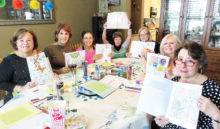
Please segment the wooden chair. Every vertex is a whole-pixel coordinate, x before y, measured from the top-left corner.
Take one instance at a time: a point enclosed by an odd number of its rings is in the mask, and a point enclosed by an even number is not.
[[[82,47],[83,43],[70,43],[72,44],[68,44],[66,45],[72,49],[72,51],[76,51],[77,48]]]
[[[5,91],[4,90],[0,90],[0,100],[3,99],[4,95],[5,95]],[[0,58],[0,64],[2,62],[2,58]]]

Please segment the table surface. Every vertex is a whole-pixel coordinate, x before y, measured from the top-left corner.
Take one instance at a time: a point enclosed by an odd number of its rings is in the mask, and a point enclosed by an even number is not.
[[[150,129],[149,124],[147,119],[145,113],[136,111],[136,107],[138,102],[139,94],[138,92],[130,92],[124,88],[118,88],[117,90],[105,98],[103,99],[95,96],[91,97],[85,96],[83,95],[79,96],[75,96],[70,102],[70,108],[77,108],[77,114],[81,114],[85,116],[85,117],[88,122],[87,129],[99,129],[103,128],[103,129],[108,127],[112,129],[125,129],[129,128],[134,129]],[[28,102],[32,99],[37,98],[42,98],[48,95],[46,85],[41,85],[20,94],[11,100],[0,109],[0,113],[14,108],[20,105]],[[45,127],[49,123],[49,114],[42,113],[38,115],[25,120],[18,123],[11,127],[10,129],[20,129],[18,128],[27,129],[40,129]],[[141,67],[144,65],[142,61],[137,59],[130,58],[124,59],[118,59],[113,61],[121,61],[124,63],[132,63]],[[104,126],[108,121],[111,121],[110,125]]]

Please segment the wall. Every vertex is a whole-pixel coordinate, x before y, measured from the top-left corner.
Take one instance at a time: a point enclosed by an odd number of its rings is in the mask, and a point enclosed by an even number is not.
[[[69,43],[81,42],[81,32],[86,29],[92,31],[92,17],[93,13],[98,12],[98,0],[54,0],[55,18],[55,24],[48,24],[28,25],[4,26],[0,26],[0,57],[3,57],[10,52],[14,51],[11,46],[9,41],[12,37],[13,33],[18,29],[22,27],[26,27],[29,28],[35,32],[37,36],[39,44],[39,49],[43,51],[43,48],[49,44],[54,42],[54,32],[56,28],[59,23],[64,23],[69,24],[72,28],[73,35]]]
[[[160,11],[161,7],[161,0],[144,0],[144,18],[150,18],[150,7],[152,6],[157,8],[156,25],[157,24],[156,26],[159,27],[159,23],[160,13],[161,9]]]

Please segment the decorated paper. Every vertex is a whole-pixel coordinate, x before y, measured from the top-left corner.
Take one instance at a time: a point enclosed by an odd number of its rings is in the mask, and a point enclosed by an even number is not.
[[[85,51],[77,51],[75,52],[65,53],[65,66],[71,65],[75,64],[78,66],[76,67],[82,66],[82,62],[85,60]]]
[[[111,53],[111,45],[109,44],[96,44],[96,54],[103,54],[102,58],[98,60],[95,61],[98,62],[109,62],[110,64],[111,60],[111,57],[109,56]]]
[[[156,54],[152,53],[148,53],[147,56],[146,70],[146,74],[151,74],[163,77],[165,76],[165,71],[169,63],[169,57]]]
[[[127,14],[126,12],[111,12],[113,13],[108,13],[107,20],[107,29],[129,29],[130,26]]]
[[[44,53],[44,52],[41,53],[27,58],[27,60],[28,66],[31,79],[31,81],[36,82],[38,84],[46,84],[47,81],[49,81],[53,80],[53,74],[50,63],[49,62]]]
[[[150,114],[154,116],[164,115],[167,119],[168,118],[171,123],[181,126],[188,129],[196,129],[197,124],[198,120],[199,110],[197,107],[197,99],[201,96],[202,90],[202,86],[200,85],[191,84],[178,82],[173,82],[172,80],[166,79],[162,77],[154,76],[150,75],[146,75],[139,99],[138,106],[137,105],[138,110],[143,111]]]
[[[147,48],[151,50],[152,51],[154,51],[155,46],[155,42],[148,42],[136,41],[132,41],[131,48],[130,49],[130,53],[133,55],[131,57],[139,58],[141,54],[141,53],[145,47],[146,48]]]

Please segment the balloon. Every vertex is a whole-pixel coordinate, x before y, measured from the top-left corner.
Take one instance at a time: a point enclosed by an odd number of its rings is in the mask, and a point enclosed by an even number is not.
[[[31,0],[30,3],[30,9],[35,10],[39,9],[40,7],[40,3],[36,0]]]
[[[45,10],[50,11],[54,9],[53,3],[50,1],[48,1],[44,3]]]
[[[12,3],[12,7],[15,9],[19,9],[17,10],[23,9],[24,5],[24,4],[22,0],[13,0]]]
[[[0,0],[0,8],[5,6],[6,3],[5,0]]]

